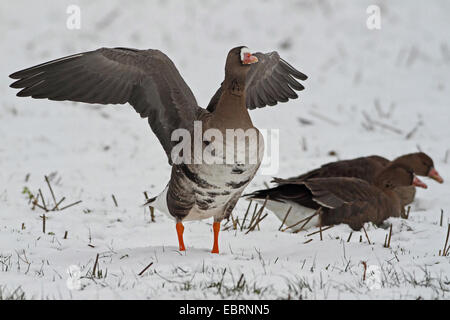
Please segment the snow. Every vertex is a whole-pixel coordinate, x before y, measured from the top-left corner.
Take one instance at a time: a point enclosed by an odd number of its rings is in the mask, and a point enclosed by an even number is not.
[[[17,70],[60,57],[101,47],[159,48],[172,59],[193,91],[200,105],[204,108],[222,80],[226,54],[230,48],[244,44],[254,51],[278,51],[283,58],[310,77],[298,100],[250,112],[258,129],[280,129],[280,163],[276,176],[289,177],[334,160],[376,154],[391,158],[420,149],[431,155],[440,174],[448,180],[450,149],[449,145],[450,45],[448,39],[450,2],[446,1],[376,1],[381,9],[381,30],[369,30],[366,26],[368,1],[152,1],[140,2],[105,1],[26,1],[0,2],[0,40],[2,63],[0,67],[0,204],[0,297],[9,297],[17,288],[27,299],[212,299],[217,298],[292,299],[449,299],[450,258],[438,255],[444,246],[450,214],[449,183],[440,184],[425,178],[429,190],[419,190],[408,219],[391,218],[392,228],[391,249],[383,246],[388,230],[366,224],[368,240],[363,232],[354,232],[349,242],[350,228],[342,224],[323,232],[323,242],[315,229],[294,233],[278,231],[280,220],[270,212],[257,229],[251,232],[229,229],[220,233],[220,255],[212,255],[212,220],[186,222],[185,228],[186,253],[178,253],[175,226],[170,218],[156,211],[153,223],[148,210],[142,207],[145,190],[151,197],[163,190],[171,173],[166,157],[155,136],[130,106],[99,106],[16,98],[7,75]],[[81,200],[81,204],[59,211],[46,213],[46,235],[42,231],[42,209],[32,210],[23,191],[26,186],[34,195],[40,188],[48,202],[52,203],[44,175],[49,175],[57,198],[66,197],[65,205]],[[81,30],[66,29],[67,7],[74,4],[81,8]],[[258,174],[247,189],[248,193],[262,187],[271,177]],[[242,221],[248,204],[245,200],[240,200],[233,214]],[[370,274],[363,280],[364,270],[362,260],[379,276]],[[91,277],[97,254],[96,277]]]

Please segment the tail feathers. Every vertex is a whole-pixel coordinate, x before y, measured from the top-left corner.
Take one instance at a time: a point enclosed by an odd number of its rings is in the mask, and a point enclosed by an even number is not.
[[[307,187],[303,184],[285,184],[269,189],[264,189],[258,190],[250,194],[246,195],[251,199],[266,199],[274,201],[283,202],[293,202],[302,206],[313,209],[318,209],[319,205],[314,201],[311,193]]]

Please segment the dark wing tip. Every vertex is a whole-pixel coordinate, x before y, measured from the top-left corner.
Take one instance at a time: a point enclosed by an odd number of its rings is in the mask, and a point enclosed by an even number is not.
[[[286,61],[284,59],[280,58],[280,62],[281,61],[284,68],[292,75],[296,78],[303,81],[308,79],[308,76],[296,69],[290,64]]]
[[[9,78],[14,79],[21,79],[20,74],[21,71],[16,71],[18,72],[15,72],[9,75]]]

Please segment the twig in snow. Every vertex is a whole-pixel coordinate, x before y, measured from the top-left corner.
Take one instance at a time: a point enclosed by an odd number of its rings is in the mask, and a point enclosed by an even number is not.
[[[55,205],[55,208],[58,209],[58,203],[57,203],[55,195],[52,188],[49,180],[47,176],[44,176],[49,189]]]
[[[364,232],[369,244],[371,244],[371,242],[364,226],[364,224],[362,227],[364,231]]]
[[[141,276],[153,265],[153,262],[152,262],[142,270],[138,275]]]
[[[97,253],[96,258],[93,269],[92,273],[92,277],[95,278],[95,275],[98,264],[99,254],[98,255]]]
[[[80,200],[76,202],[64,207],[59,210],[60,211],[62,211],[68,208],[79,204],[82,203],[82,200]]]
[[[331,124],[338,127],[339,123],[329,118],[328,117],[318,113],[318,112],[312,110],[308,112],[310,113],[309,114],[315,117]]]
[[[347,242],[350,242],[350,240],[352,236],[353,232],[350,232],[349,236],[347,240]]]
[[[405,219],[409,219],[410,212],[411,208],[411,206],[408,206],[407,210],[405,214]]]
[[[115,194],[112,194],[112,198],[114,203],[117,208],[118,206],[118,204],[115,196],[113,195]]]
[[[321,228],[320,229],[316,231],[309,234],[307,234],[307,236],[311,236],[316,234],[318,233],[322,233],[322,232],[330,229],[335,226],[333,226],[333,224],[332,226],[328,226],[324,228],[319,227]]]
[[[444,246],[442,253],[443,256],[447,256],[450,250],[450,246],[448,247],[447,247],[450,234],[450,224],[448,224],[448,227],[447,234]]]
[[[44,197],[43,196],[41,189],[39,189],[39,193],[42,200],[42,202],[44,210],[48,212],[47,206],[46,206]]]
[[[390,244],[392,235],[392,223],[390,226],[390,231],[388,237],[387,245],[386,248],[390,248]]]
[[[419,121],[416,125],[405,137],[406,140],[408,140],[412,138],[412,137],[417,131],[422,124],[422,121]]]
[[[402,130],[399,129],[390,125],[384,123],[380,121],[371,119],[369,115],[364,111],[363,110],[363,114],[365,117],[371,124],[376,125],[383,128],[391,131],[398,134],[403,134]]]
[[[267,196],[263,204],[263,205],[258,212],[255,217],[253,225],[251,224],[250,224],[247,232],[245,233],[247,234],[251,231],[253,231],[259,224],[268,214],[266,214],[261,218],[262,213],[264,210],[268,200],[268,198]]]
[[[43,226],[43,232],[45,235],[46,231],[46,217],[44,213],[41,217],[42,218]]]

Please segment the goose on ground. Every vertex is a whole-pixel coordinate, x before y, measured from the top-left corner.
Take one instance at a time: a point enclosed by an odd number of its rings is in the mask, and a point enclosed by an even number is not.
[[[73,55],[48,62],[11,74],[10,77],[17,80],[10,86],[21,90],[16,96],[61,101],[66,100],[99,104],[130,104],[142,118],[147,118],[151,128],[159,140],[168,157],[172,170],[170,180],[162,193],[146,204],[155,206],[175,219],[180,251],[186,250],[183,240],[183,221],[203,219],[214,217],[213,229],[214,235],[213,253],[219,253],[218,240],[221,220],[229,216],[245,188],[254,176],[260,165],[263,151],[263,139],[249,117],[248,109],[261,108],[298,98],[296,91],[304,90],[303,85],[297,80],[306,80],[307,76],[282,59],[277,52],[252,54],[247,47],[242,46],[232,49],[228,54],[225,66],[225,78],[206,109],[199,107],[191,90],[185,82],[172,61],[160,50],[141,50],[125,48],[105,48]],[[244,147],[234,150],[235,137],[226,138],[227,130],[248,132],[257,138],[246,144],[247,137],[237,136],[237,145]],[[198,127],[200,131],[200,144],[194,136]],[[248,156],[252,148],[257,150],[254,157]],[[187,141],[182,139],[184,132],[189,134]]]
[[[390,217],[399,217],[404,210],[404,206],[395,189],[400,187],[415,186],[426,188],[426,184],[419,180],[410,167],[403,164],[392,163],[375,175],[373,184],[359,178],[347,177],[334,177],[301,179],[297,180],[293,179],[288,182],[280,182],[278,186],[268,189],[262,189],[248,195],[249,199],[254,199],[258,201],[267,201],[266,207],[274,212],[281,221],[285,221],[286,226],[295,226],[291,229],[295,231],[316,226],[334,225],[344,223],[356,230],[360,230],[365,222],[372,222],[378,225]],[[298,221],[304,221],[300,225]]]

